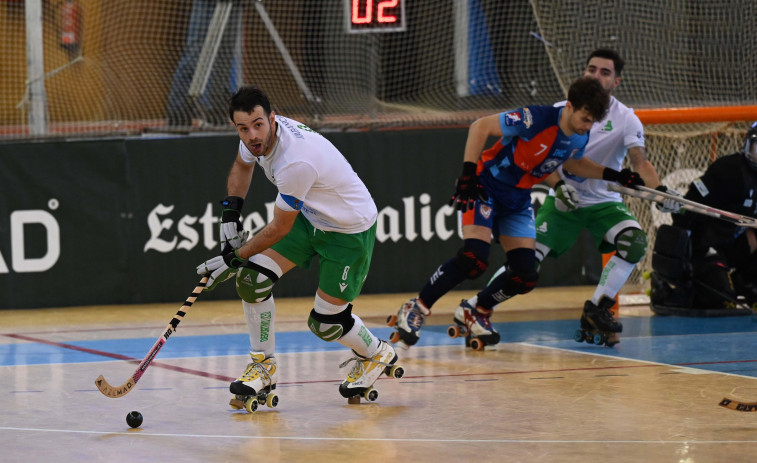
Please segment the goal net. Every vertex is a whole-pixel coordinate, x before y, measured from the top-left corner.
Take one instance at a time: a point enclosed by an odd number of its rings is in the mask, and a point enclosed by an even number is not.
[[[286,1],[228,0],[0,0],[0,38],[3,42],[3,71],[0,75],[0,136],[8,137],[136,131],[169,127],[197,130],[226,126],[225,106],[229,93],[243,83],[256,83],[267,91],[278,110],[320,129],[466,124],[484,114],[530,104],[550,104],[564,98],[569,83],[581,73],[587,53],[600,46],[616,48],[627,61],[623,83],[615,96],[634,108],[727,105],[754,105],[757,101],[757,30],[753,24],[757,3],[750,0],[713,0],[704,5],[686,0],[619,0],[610,6],[605,1],[500,0],[290,0]]]

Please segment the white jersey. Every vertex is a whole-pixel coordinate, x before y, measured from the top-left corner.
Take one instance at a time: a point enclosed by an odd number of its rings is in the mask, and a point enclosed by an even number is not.
[[[367,188],[338,149],[328,140],[302,123],[276,115],[277,126],[274,147],[266,156],[254,157],[241,140],[239,146],[239,152],[243,161],[249,164],[256,162],[279,191],[275,203],[282,210],[291,211],[299,209],[306,219],[317,229],[350,234],[362,232],[372,227],[378,217],[377,208]]]
[[[643,125],[632,109],[626,106],[611,95],[609,109],[606,117],[602,120],[594,123],[591,129],[589,141],[585,149],[584,157],[588,158],[601,165],[617,170],[621,170],[628,148],[645,146]],[[578,208],[606,202],[622,202],[621,194],[607,190],[607,186],[610,182],[600,179],[587,179],[573,175],[567,172],[560,165],[558,172],[562,179],[571,185],[577,190],[579,198]],[[562,106],[566,102],[560,102],[554,106]]]

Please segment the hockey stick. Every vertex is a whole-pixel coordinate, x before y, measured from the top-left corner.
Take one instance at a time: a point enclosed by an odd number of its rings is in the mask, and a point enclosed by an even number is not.
[[[122,385],[118,387],[111,386],[105,379],[102,374],[95,380],[95,384],[102,394],[111,398],[119,398],[130,392],[134,387],[170,336],[176,331],[178,325],[185,315],[188,308],[192,306],[196,299],[204,289],[209,278],[206,274],[201,280],[194,289],[147,354],[131,377]]]
[[[732,410],[744,412],[757,412],[757,402],[745,402],[735,401],[730,399],[724,398],[718,405]]]
[[[662,204],[665,199],[672,199],[682,204],[682,209],[693,212],[725,220],[744,227],[757,228],[757,219],[750,217],[741,215],[716,208],[692,201],[679,196],[642,186],[636,186],[637,189],[633,189],[614,184],[608,184],[608,190],[618,192],[625,195],[648,200]]]

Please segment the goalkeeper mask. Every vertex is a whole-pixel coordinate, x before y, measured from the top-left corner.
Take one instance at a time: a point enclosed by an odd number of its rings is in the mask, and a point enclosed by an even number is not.
[[[744,148],[744,152],[745,156],[751,167],[757,170],[757,122],[755,122],[748,131],[746,135],[745,143]]]

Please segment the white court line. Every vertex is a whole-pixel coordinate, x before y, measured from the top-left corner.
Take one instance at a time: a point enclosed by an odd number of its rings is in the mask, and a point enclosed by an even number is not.
[[[546,440],[524,439],[418,439],[396,438],[365,438],[331,437],[281,436],[220,435],[204,434],[186,434],[164,433],[87,431],[59,429],[23,428],[5,427],[0,427],[1,431],[36,432],[63,433],[105,435],[123,435],[161,437],[191,438],[228,439],[266,440],[282,440],[337,441],[370,442],[399,442],[422,443],[461,443],[468,444],[472,443],[495,444],[582,444],[672,444],[676,445],[685,444],[693,445],[712,444],[734,444],[757,443],[757,440],[733,440],[725,441],[703,440],[682,440],[678,441],[670,440]]]
[[[709,370],[702,368],[696,368],[688,365],[684,366],[637,359],[628,357],[609,355],[599,353],[579,351],[566,348],[542,345],[525,342],[520,342],[516,343],[511,343],[547,349],[557,350],[564,352],[570,352],[584,355],[604,357],[609,359],[622,360],[646,364],[661,366],[665,366],[687,374],[695,374],[699,375],[714,374],[732,376],[753,380],[757,379],[753,376],[744,375],[732,373]]]

